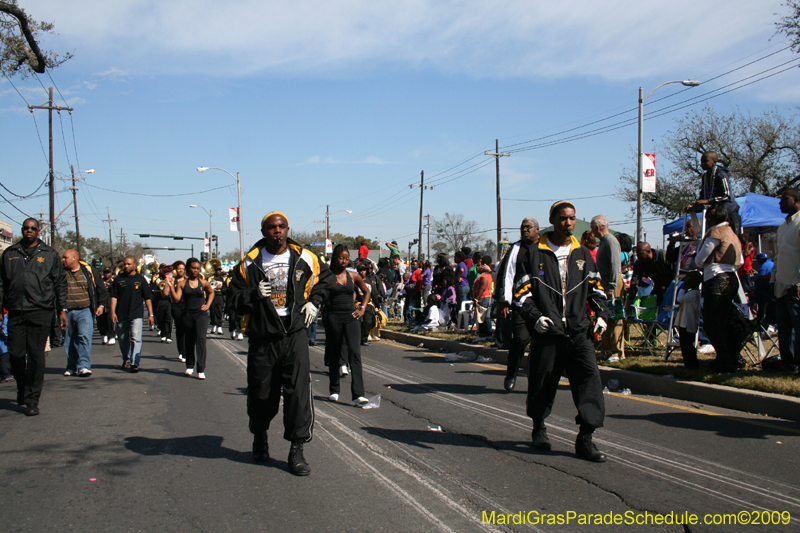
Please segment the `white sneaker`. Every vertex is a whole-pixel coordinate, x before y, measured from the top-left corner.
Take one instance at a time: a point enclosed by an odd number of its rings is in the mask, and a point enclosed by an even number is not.
[[[166,342],[166,337],[161,337],[161,341],[162,343]]]
[[[183,354],[179,354],[178,359],[181,362],[186,362],[186,359],[181,355]]]
[[[107,336],[103,336],[102,344],[108,344],[108,338]]]
[[[337,402],[339,397],[339,394],[332,394],[329,396],[329,400],[335,402]]]
[[[362,396],[353,401],[353,405],[359,407],[366,405],[369,401],[367,398]]]
[[[110,338],[108,341],[108,345],[115,345],[116,343],[116,339],[114,338]]]
[[[244,337],[242,333],[240,333],[242,332],[238,333],[238,340],[240,341],[244,339]]]
[[[197,374],[197,378],[201,380],[205,380],[206,378],[205,373],[203,372],[201,372]]]
[[[616,355],[613,355],[606,359],[606,362],[612,363],[619,362],[620,358]]]
[[[155,330],[155,326],[153,325],[152,325],[149,327],[150,331],[154,331]]]
[[[171,338],[166,338],[166,343],[168,343],[168,344],[173,342]]]
[[[342,365],[340,371],[341,375],[343,376],[347,376],[349,373],[348,367],[346,365]]]
[[[185,375],[190,376],[192,376],[194,372],[194,370],[193,368],[189,368],[185,370]]]

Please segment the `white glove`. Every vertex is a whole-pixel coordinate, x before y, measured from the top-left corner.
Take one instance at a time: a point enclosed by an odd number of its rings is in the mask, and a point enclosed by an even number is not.
[[[598,317],[593,331],[594,331],[595,334],[602,335],[603,333],[607,328],[607,324],[603,318]]]
[[[270,297],[271,293],[271,286],[269,282],[263,280],[258,283],[258,292],[261,298],[265,299]]]
[[[301,309],[305,316],[305,327],[307,328],[313,323],[316,318],[318,312],[318,308],[308,301]]]
[[[554,324],[553,320],[545,316],[541,316],[537,321],[535,325],[535,329],[537,333],[543,334],[547,332],[551,329]]]

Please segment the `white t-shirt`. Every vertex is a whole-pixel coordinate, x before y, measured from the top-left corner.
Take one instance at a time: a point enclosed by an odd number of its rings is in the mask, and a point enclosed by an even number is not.
[[[560,275],[562,283],[562,291],[566,291],[567,271],[567,262],[571,248],[571,243],[561,247],[557,246],[548,238],[547,242],[549,246],[554,252],[558,262]]]
[[[283,254],[275,255],[268,252],[266,248],[263,248],[261,256],[262,264],[262,268],[271,287],[271,300],[279,316],[287,316],[290,310],[287,304],[287,294],[290,253],[288,249]]]

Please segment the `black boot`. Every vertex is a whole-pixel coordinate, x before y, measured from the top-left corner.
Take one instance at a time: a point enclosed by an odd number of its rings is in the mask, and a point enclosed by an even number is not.
[[[535,424],[532,433],[532,437],[533,447],[538,450],[545,451],[550,451],[552,447],[551,443],[548,437],[545,425],[543,423],[540,425]]]
[[[255,434],[252,448],[253,452],[253,458],[254,462],[265,462],[269,460],[268,440],[266,431],[264,431]]]
[[[303,440],[296,440],[292,442],[287,462],[291,473],[298,476],[305,476],[310,474],[310,468],[305,459],[303,453]]]
[[[579,433],[576,442],[576,453],[579,457],[592,462],[606,462],[606,456],[599,451],[592,441],[592,433]]]

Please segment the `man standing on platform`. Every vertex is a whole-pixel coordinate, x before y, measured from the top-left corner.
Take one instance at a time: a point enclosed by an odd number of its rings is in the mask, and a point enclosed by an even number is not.
[[[67,311],[67,285],[66,276],[57,251],[39,240],[39,224],[36,219],[28,218],[23,223],[21,241],[7,248],[0,259],[0,303],[8,312],[8,344],[12,373],[17,384],[17,405],[26,405],[25,415],[30,416],[39,415],[39,401],[43,386],[45,367],[45,344],[51,328],[54,314],[58,314],[61,330],[66,329],[68,324]]]

